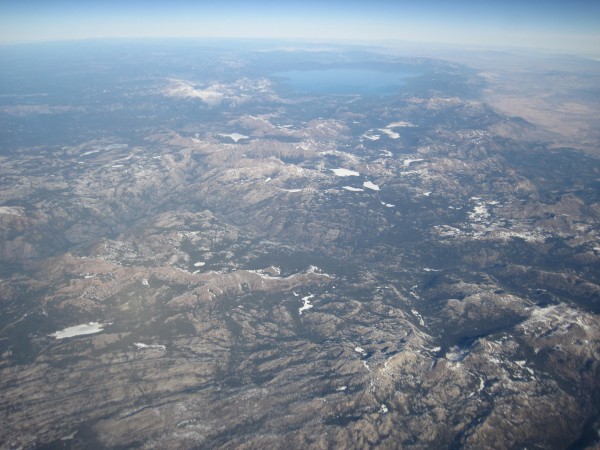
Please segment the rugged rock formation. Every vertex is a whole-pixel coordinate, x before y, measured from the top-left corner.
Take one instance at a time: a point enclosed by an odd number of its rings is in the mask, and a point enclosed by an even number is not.
[[[256,53],[219,80],[208,62],[196,79],[185,79],[186,66],[145,81],[138,81],[113,96],[91,89],[84,100],[64,110],[45,109],[44,114],[78,114],[76,135],[69,124],[57,131],[63,143],[42,145],[23,134],[4,146],[0,166],[0,278],[0,403],[3,413],[0,448],[366,448],[487,448],[584,446],[597,440],[600,344],[600,263],[598,159],[570,149],[550,150],[552,143],[507,138],[507,124],[514,120],[492,110],[480,97],[478,78],[466,68],[441,62],[397,60],[374,54],[388,69],[404,63],[423,72],[392,96],[299,94],[268,78],[277,55]],[[2,121],[29,126],[38,119],[11,115]],[[311,55],[315,67],[331,55]]]

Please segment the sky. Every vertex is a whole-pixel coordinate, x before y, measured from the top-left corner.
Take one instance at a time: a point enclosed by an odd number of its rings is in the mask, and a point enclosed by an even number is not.
[[[600,0],[506,0],[502,1],[470,0],[303,0],[264,0],[252,1],[230,0],[173,0],[169,1],[149,0],[0,0],[0,44],[61,40],[100,38],[182,37],[187,38],[277,38],[306,40],[364,42],[397,40],[470,46],[536,48],[570,53],[600,56]]]

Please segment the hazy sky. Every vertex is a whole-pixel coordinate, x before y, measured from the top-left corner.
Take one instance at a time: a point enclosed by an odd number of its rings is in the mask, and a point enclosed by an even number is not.
[[[82,0],[0,0],[0,43],[110,37],[209,37],[292,38],[324,40],[339,39],[356,41],[371,40],[402,40],[474,45],[531,47],[600,55],[600,0],[513,0],[495,1],[445,0],[393,1],[389,0],[253,1],[218,0],[208,1],[175,0],[169,1],[145,0],[96,1]]]

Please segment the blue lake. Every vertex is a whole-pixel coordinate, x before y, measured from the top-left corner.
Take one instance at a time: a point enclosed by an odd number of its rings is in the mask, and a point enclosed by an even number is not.
[[[384,71],[361,69],[345,69],[305,70],[296,70],[276,73],[272,75],[281,79],[295,90],[302,93],[341,94],[356,94],[389,95],[396,93],[404,83],[404,79],[416,73]]]

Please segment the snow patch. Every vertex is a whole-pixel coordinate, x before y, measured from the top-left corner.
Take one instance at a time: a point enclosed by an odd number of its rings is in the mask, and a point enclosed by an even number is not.
[[[299,315],[301,315],[303,311],[307,310],[313,307],[314,305],[311,304],[310,301],[311,298],[315,298],[313,294],[309,294],[311,295],[306,296],[301,299],[303,302],[303,306],[299,308]]]
[[[22,216],[23,212],[21,207],[16,207],[2,206],[4,207],[0,207],[0,214],[10,215],[17,216]]]
[[[137,342],[133,345],[138,349],[149,349],[166,350],[166,346],[165,345],[153,344],[146,344]]]
[[[250,137],[241,134],[239,133],[233,133],[229,134],[217,134],[222,137],[229,138],[235,142],[236,143],[241,140],[247,139]]]
[[[372,141],[376,141],[380,139],[382,137],[378,134],[370,134],[367,133],[363,134],[363,136],[364,138]]]
[[[417,310],[413,309],[411,309],[412,314],[418,319],[421,326],[425,326],[425,323],[422,317]]]
[[[197,98],[211,106],[219,105],[225,97],[224,93],[219,91],[225,86],[217,84],[204,89],[196,89],[191,83],[181,80],[171,80],[171,86],[164,91],[164,94],[171,97],[184,98]]]
[[[306,273],[309,274],[314,274],[322,276],[329,278],[333,278],[333,276],[326,273],[322,271],[319,267],[312,265],[307,269]]]
[[[391,123],[386,127],[389,128],[400,128],[413,127],[417,127],[413,123],[405,121],[398,121],[396,122]]]
[[[474,207],[473,211],[468,213],[469,218],[474,222],[480,222],[491,217],[489,212],[488,207],[485,203],[479,203]]]
[[[329,170],[333,171],[336,176],[340,177],[355,176],[359,176],[360,174],[359,172],[352,170],[341,168],[337,168],[335,169],[331,169]]]
[[[388,128],[383,128],[385,129],[378,129],[392,139],[396,139],[400,138],[400,134]]]
[[[380,190],[379,186],[369,181],[367,181],[363,183],[363,186],[368,189],[375,190],[373,191],[378,191]]]
[[[60,440],[63,441],[73,440],[74,439],[76,434],[77,434],[77,430],[76,430],[69,435],[61,437]]]
[[[447,360],[453,362],[458,362],[462,361],[466,357],[468,353],[468,349],[461,348],[458,346],[454,346],[449,349],[449,351],[445,354]]]
[[[63,329],[49,335],[57,339],[62,339],[76,336],[93,334],[101,332],[107,324],[103,324],[96,322],[88,322],[90,323],[73,326]]]
[[[425,160],[423,159],[405,159],[403,162],[403,166],[408,167],[413,163],[416,162],[420,162]]]
[[[343,189],[352,192],[364,192],[364,189],[352,187],[350,186],[343,186]]]

